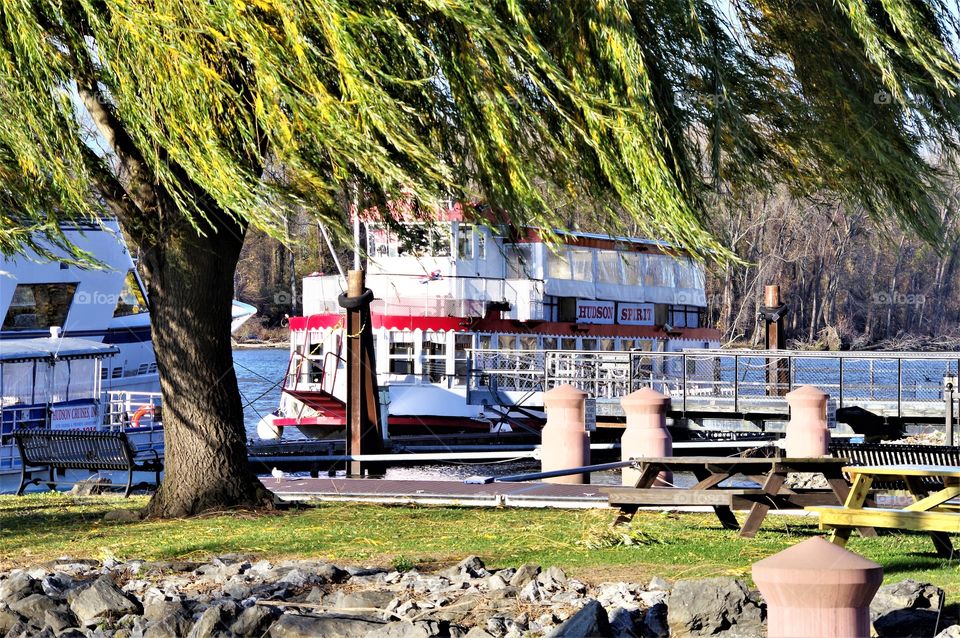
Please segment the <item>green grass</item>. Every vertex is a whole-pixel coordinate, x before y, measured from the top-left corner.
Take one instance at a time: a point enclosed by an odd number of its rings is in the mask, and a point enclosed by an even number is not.
[[[58,493],[43,493],[22,497],[0,496],[0,564],[7,567],[33,564],[64,555],[87,558],[200,559],[227,552],[251,553],[266,558],[308,557],[348,563],[432,567],[476,553],[493,567],[514,566],[527,561],[564,567],[571,574],[593,581],[613,578],[642,582],[657,574],[668,579],[728,575],[750,579],[750,564],[818,533],[810,519],[770,515],[755,539],[739,539],[734,532],[722,529],[713,515],[641,512],[633,522],[634,545],[611,545],[609,530],[615,514],[602,510],[537,510],[323,504],[268,514],[218,514],[192,519],[124,523],[103,520],[108,511],[144,507],[146,498],[97,497],[77,499]],[[928,536],[904,532],[864,540],[855,535],[848,547],[883,565],[887,582],[911,578],[932,582],[946,589],[951,602],[960,600],[960,571],[956,562],[937,558]]]

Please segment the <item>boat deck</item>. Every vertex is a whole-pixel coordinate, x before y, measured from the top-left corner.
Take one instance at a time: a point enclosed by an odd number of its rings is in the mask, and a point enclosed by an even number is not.
[[[571,485],[536,482],[518,483],[467,484],[459,481],[337,478],[276,478],[266,477],[261,480],[283,502],[347,501],[351,502],[444,505],[451,506],[561,508],[579,509],[608,507],[607,496],[595,485]]]

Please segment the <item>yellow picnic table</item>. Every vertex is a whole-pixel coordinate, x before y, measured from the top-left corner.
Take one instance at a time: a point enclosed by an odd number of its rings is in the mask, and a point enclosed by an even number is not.
[[[821,530],[832,530],[830,541],[844,547],[854,527],[886,528],[924,531],[930,534],[939,556],[952,556],[953,549],[948,533],[960,533],[960,506],[951,505],[947,502],[960,496],[960,466],[910,465],[891,465],[887,466],[849,466],[843,468],[843,472],[853,477],[852,486],[842,506],[813,506],[805,509],[819,513]],[[914,498],[913,503],[901,509],[864,507],[874,480],[901,479]],[[944,487],[931,491],[921,483],[925,479],[934,478],[942,480]]]

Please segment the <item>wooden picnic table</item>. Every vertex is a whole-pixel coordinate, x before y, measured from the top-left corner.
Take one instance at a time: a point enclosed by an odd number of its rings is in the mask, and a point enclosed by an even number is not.
[[[848,460],[829,457],[803,458],[779,457],[661,457],[636,459],[641,474],[633,487],[602,488],[612,505],[619,505],[623,513],[630,514],[643,505],[711,505],[724,528],[739,530],[741,537],[752,538],[759,529],[771,506],[797,508],[815,504],[832,503],[842,504],[846,501],[850,488],[841,471]],[[822,474],[831,490],[796,490],[785,487],[787,475],[793,472]],[[653,487],[658,475],[665,471],[693,473],[698,483],[687,488]],[[759,484],[759,488],[736,488],[720,485],[737,476],[742,476]],[[749,504],[749,514],[741,528],[732,510],[739,504]],[[861,530],[869,536],[870,530]]]
[[[853,477],[853,484],[847,497],[840,507],[815,506],[806,508],[820,514],[820,529],[832,529],[830,541],[841,546],[845,545],[853,528],[876,527],[922,531],[929,532],[939,556],[952,557],[953,549],[949,533],[960,533],[960,506],[948,504],[950,500],[960,497],[960,466],[920,465],[891,465],[886,466],[858,466],[844,467],[843,471]],[[875,479],[899,479],[903,481],[914,499],[913,503],[901,509],[864,507],[865,503]],[[943,487],[939,489],[924,486],[923,479],[936,478],[942,480]]]

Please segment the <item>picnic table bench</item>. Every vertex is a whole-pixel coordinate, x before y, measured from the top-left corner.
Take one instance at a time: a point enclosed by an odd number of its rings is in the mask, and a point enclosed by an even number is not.
[[[960,497],[960,466],[924,465],[903,464],[888,466],[844,466],[843,471],[853,476],[853,485],[842,506],[815,506],[806,508],[819,514],[819,525],[821,530],[831,530],[830,541],[840,546],[845,545],[854,527],[903,529],[929,532],[939,556],[952,557],[953,549],[949,533],[960,533],[960,506],[948,504],[950,500]],[[875,480],[903,480],[915,501],[902,509],[863,507]],[[931,479],[936,479],[943,484],[939,489],[929,487]]]
[[[845,502],[850,488],[841,471],[848,460],[828,457],[807,458],[763,457],[705,457],[665,457],[636,459],[640,472],[634,487],[605,487],[600,489],[607,494],[610,505],[620,507],[622,517],[631,514],[644,505],[686,506],[691,505],[711,506],[724,528],[738,530],[742,537],[754,537],[771,507],[782,509],[801,509],[810,505]],[[819,473],[825,477],[830,490],[798,490],[785,487],[787,475],[792,472]],[[653,487],[658,475],[663,471],[692,472],[698,483],[688,488]],[[720,487],[738,474],[758,484],[758,488]],[[734,509],[750,509],[742,528],[733,513]]]
[[[93,471],[107,470],[127,472],[124,496],[129,496],[133,486],[133,471],[146,471],[155,473],[155,484],[159,485],[163,462],[157,450],[134,450],[125,432],[74,430],[58,430],[38,429],[16,431],[14,435],[22,462],[20,484],[16,495],[22,495],[27,485],[46,483],[51,490],[61,481],[55,481],[55,471],[73,469]],[[48,479],[28,478],[28,474],[43,469],[48,470]]]

